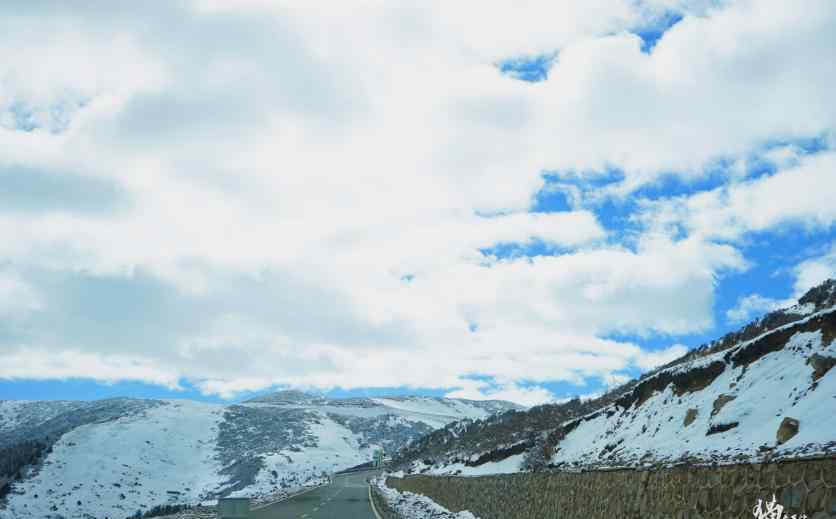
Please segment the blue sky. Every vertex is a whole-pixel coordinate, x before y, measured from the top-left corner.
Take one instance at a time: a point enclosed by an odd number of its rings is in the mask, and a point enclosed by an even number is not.
[[[617,0],[534,2],[523,7],[430,1],[408,12],[391,6],[335,7],[328,13],[255,2],[142,3],[129,12],[106,5],[72,10],[59,3],[0,9],[0,233],[0,368],[0,399],[88,399],[121,396],[237,401],[277,388],[300,388],[335,396],[405,394],[510,399],[527,405],[600,392],[793,301],[815,284],[835,275],[836,105],[832,100],[835,7],[823,0],[791,13],[781,1],[671,2]],[[36,36],[49,27],[49,42]]]

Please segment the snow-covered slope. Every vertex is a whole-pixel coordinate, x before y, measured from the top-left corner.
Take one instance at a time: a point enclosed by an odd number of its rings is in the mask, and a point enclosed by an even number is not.
[[[836,453],[836,371],[829,371],[817,378],[811,358],[836,360],[836,343],[832,335],[836,327],[836,311],[829,309],[734,347],[661,372],[646,380],[618,403],[567,425],[568,432],[556,441],[550,463],[557,465],[631,465],[679,462],[736,462],[771,457],[786,457]],[[797,432],[784,441],[779,441],[779,430],[785,421],[787,433],[797,428]]]
[[[5,511],[0,511],[0,516],[19,517],[48,517],[59,514],[68,517],[98,517],[123,518],[150,505],[170,502],[196,502],[208,491],[220,487],[219,464],[215,457],[215,437],[223,412],[219,406],[182,401],[156,407],[144,413],[128,415],[109,422],[82,425],[65,434],[54,445],[52,450],[36,475],[16,485]]]
[[[441,426],[453,420],[468,419],[483,419],[493,414],[513,409],[522,409],[521,407],[502,401],[491,400],[487,401],[476,401],[456,399],[448,399],[424,397],[391,397],[389,398],[373,398],[372,401],[385,407],[412,414],[426,416],[427,420],[434,421]],[[443,423],[439,423],[439,419],[444,419]]]
[[[472,475],[556,468],[566,469],[688,463],[727,463],[821,455],[836,455],[836,368],[836,319],[836,281],[831,280],[809,291],[795,306],[769,314],[734,333],[692,351],[681,358],[599,398],[538,407],[526,412],[498,415],[482,423],[454,424],[436,431],[402,452],[396,462],[401,469],[417,472]]]
[[[237,405],[223,405],[174,400],[168,401],[118,399],[94,402],[32,402],[0,401],[0,450],[31,439],[52,448],[39,465],[23,468],[23,478],[13,483],[5,503],[0,503],[0,518],[91,517],[121,519],[160,504],[201,502],[222,495],[265,495],[282,488],[298,486],[323,474],[369,462],[377,447],[391,451],[440,426],[461,418],[483,418],[498,410],[515,408],[514,404],[415,397],[368,399],[328,399],[297,392],[280,392]]]

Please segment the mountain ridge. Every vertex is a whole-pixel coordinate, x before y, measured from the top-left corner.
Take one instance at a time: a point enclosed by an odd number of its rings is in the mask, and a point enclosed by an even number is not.
[[[0,517],[6,511],[19,518],[90,517],[120,519],[159,505],[195,503],[225,495],[261,496],[316,480],[322,474],[369,462],[375,449],[393,451],[440,426],[463,417],[484,417],[496,411],[496,404],[430,397],[366,398],[327,399],[299,392],[279,393],[279,399],[271,403],[260,397],[232,405],[192,401],[118,398],[89,401],[0,401],[0,449],[9,463],[0,465],[0,486],[8,495],[0,507]],[[499,407],[516,408],[516,404],[506,403]]]
[[[608,467],[653,463],[750,461],[775,456],[800,456],[816,452],[833,453],[836,446],[834,435],[817,426],[816,412],[812,402],[825,409],[835,409],[836,385],[832,372],[824,378],[836,361],[836,281],[828,280],[804,294],[795,305],[769,313],[734,332],[689,351],[678,359],[652,370],[596,398],[543,405],[521,412],[505,412],[480,421],[453,423],[400,450],[394,462],[401,469],[417,472],[474,474],[526,470]],[[776,446],[774,437],[783,426],[757,409],[768,408],[802,427],[798,438]],[[666,442],[665,452],[648,444],[647,437]],[[626,435],[619,432],[634,426],[637,420],[646,422]],[[809,440],[807,445],[797,445],[800,437]],[[721,446],[727,452],[718,452],[711,444]],[[666,424],[659,423],[656,416],[665,416]],[[759,415],[765,426],[750,418]],[[680,407],[690,399],[689,408]],[[753,394],[762,400],[753,403]]]
[[[420,395],[392,395],[337,397],[330,397],[292,389],[290,390],[281,390],[250,398],[240,403],[259,403],[292,405],[296,403],[302,403],[318,405],[322,405],[350,403],[355,404],[370,403],[370,405],[382,405],[378,401],[389,401],[389,402],[422,400],[427,401],[453,401],[474,404],[481,407],[511,410],[524,410],[526,406],[507,401],[495,399],[470,399],[454,397],[444,397]]]

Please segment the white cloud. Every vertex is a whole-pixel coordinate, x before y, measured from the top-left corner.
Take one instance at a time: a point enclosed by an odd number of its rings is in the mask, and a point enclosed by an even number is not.
[[[616,373],[612,373],[603,377],[603,381],[604,385],[608,388],[615,388],[627,382],[633,378],[629,375]]]
[[[29,312],[37,310],[42,307],[42,303],[41,299],[33,288],[26,283],[18,276],[6,273],[0,271],[0,315],[6,316]]]
[[[502,400],[514,402],[529,407],[557,401],[554,394],[545,388],[535,386],[527,387],[512,383],[502,384],[498,386],[481,381],[467,380],[461,380],[462,388],[447,393],[444,397],[453,398],[462,398],[474,400]]]
[[[3,362],[0,368],[0,378],[11,379],[22,378],[40,380],[80,378],[91,378],[108,383],[128,380],[145,382],[176,390],[181,389],[177,372],[164,366],[159,362],[145,358],[124,356],[119,354],[104,356],[73,350],[51,351],[27,348],[9,348],[3,355]]]
[[[685,345],[677,344],[662,350],[650,352],[642,352],[636,363],[638,366],[644,370],[648,370],[668,363],[678,358],[687,353],[688,349]]]
[[[657,225],[683,225],[691,235],[696,235],[707,239],[740,240],[746,233],[768,230],[789,224],[808,230],[829,228],[836,219],[836,209],[831,199],[836,190],[836,176],[832,173],[836,167],[836,153],[824,152],[813,156],[805,157],[798,163],[772,174],[718,188],[687,197],[650,204],[658,207],[658,212],[648,214]]]
[[[778,168],[776,172],[749,179],[738,179],[721,187],[687,196],[642,202],[645,210],[638,218],[650,231],[668,235],[684,234],[695,240],[711,242],[721,241],[744,244],[754,232],[775,231],[782,233],[810,233],[831,229],[836,219],[836,209],[832,202],[836,189],[836,153],[828,151],[808,156],[801,155],[792,147],[782,147],[768,153],[767,158]],[[810,288],[836,275],[836,263],[832,252],[805,261],[791,268],[795,278],[793,293],[786,299],[768,298],[756,293],[743,296],[725,313],[728,323],[740,324],[771,311],[791,305]]]
[[[745,322],[769,312],[794,305],[800,297],[810,289],[829,279],[836,278],[836,246],[832,245],[827,253],[812,257],[791,268],[791,273],[795,279],[793,283],[793,293],[789,298],[783,299],[768,298],[758,294],[752,294],[739,298],[736,306],[728,310],[726,314],[727,319],[730,323],[737,324]]]
[[[763,314],[788,306],[788,301],[769,298],[764,297],[758,294],[752,294],[740,298],[735,307],[729,309],[726,313],[726,317],[729,322],[735,324],[741,324],[751,320]]]
[[[408,9],[373,2],[320,9],[279,2],[138,3],[129,9],[101,4],[98,10],[32,5],[2,14],[0,68],[0,168],[35,168],[47,175],[79,175],[112,185],[126,200],[117,208],[91,215],[57,203],[28,214],[0,210],[0,254],[0,265],[15,265],[50,320],[20,332],[29,341],[0,376],[35,376],[48,351],[67,366],[43,371],[51,375],[144,379],[170,385],[182,375],[208,392],[228,395],[277,383],[316,387],[386,385],[458,387],[466,373],[502,377],[508,395],[531,402],[549,398],[545,392],[513,381],[582,380],[633,367],[645,369],[683,350],[647,354],[634,344],[604,339],[612,333],[644,334],[705,332],[713,323],[714,285],[722,274],[746,269],[747,261],[733,245],[715,242],[794,220],[822,228],[832,222],[832,153],[813,158],[773,157],[781,172],[706,194],[641,209],[652,213],[646,231],[636,237],[603,226],[591,207],[551,214],[528,214],[544,169],[590,175],[590,170],[621,169],[625,177],[596,196],[623,195],[668,173],[696,180],[716,158],[743,156],[767,140],[820,135],[833,129],[836,116],[831,97],[834,9],[826,0],[789,10],[784,3],[637,2],[596,0],[592,2],[536,2],[512,9],[498,4],[434,2]],[[493,64],[503,58],[560,51],[548,81],[533,85],[502,76]],[[671,7],[689,14],[661,39],[650,56],[626,29],[646,25]],[[484,257],[478,249],[534,240],[555,246],[562,255],[503,261]],[[42,128],[24,132],[10,113],[14,104],[32,112]],[[671,225],[688,227],[687,239],[671,239]],[[37,37],[49,29],[49,44]]]
[[[827,253],[807,260],[799,264],[794,270],[796,280],[794,285],[796,297],[800,297],[808,290],[828,279],[836,278],[836,244],[834,244]]]
[[[602,170],[614,165],[624,170],[626,178],[614,191],[625,193],[670,172],[692,180],[704,175],[707,162],[722,157],[734,157],[772,139],[818,135],[832,128],[836,114],[821,86],[834,78],[823,48],[834,49],[836,42],[829,28],[835,13],[825,1],[809,4],[810,10],[787,10],[784,3],[740,1],[712,11],[707,17],[688,16],[664,34],[651,55],[640,53],[638,37],[621,33],[608,38],[588,39],[564,50],[550,80],[541,86],[543,93],[546,134],[564,145],[551,156],[550,168],[582,171],[588,169]]]

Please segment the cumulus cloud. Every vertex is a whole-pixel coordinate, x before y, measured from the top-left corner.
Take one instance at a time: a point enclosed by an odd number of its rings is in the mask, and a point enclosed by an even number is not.
[[[103,356],[76,350],[53,351],[28,348],[11,348],[4,351],[2,375],[5,378],[24,378],[38,380],[81,378],[92,378],[107,383],[129,380],[155,384],[171,389],[180,389],[178,373],[173,369],[166,367],[162,362],[142,357],[135,357],[118,354]]]
[[[652,353],[631,342],[606,339],[614,334],[686,334],[711,329],[717,278],[748,268],[737,243],[748,231],[774,229],[789,221],[823,229],[833,222],[833,153],[810,156],[773,152],[776,173],[752,179],[729,172],[729,183],[697,195],[647,202],[630,219],[641,227],[629,232],[606,221],[593,202],[550,214],[530,212],[547,170],[591,181],[614,169],[621,176],[598,191],[584,185],[588,198],[623,197],[670,174],[691,183],[707,176],[717,160],[735,160],[772,141],[829,134],[836,118],[829,88],[836,76],[832,64],[835,8],[824,0],[793,10],[778,2],[640,2],[616,0],[537,2],[514,8],[478,3],[428,2],[410,9],[373,3],[312,9],[286,2],[200,0],[70,9],[59,2],[0,8],[0,200],[0,235],[0,267],[13,270],[16,282],[0,283],[0,301],[18,299],[26,308],[0,335],[10,347],[0,350],[0,377],[73,377],[144,380],[174,388],[182,378],[206,391],[227,396],[276,384],[320,387],[400,386],[454,388],[472,397],[498,395],[533,404],[553,398],[546,390],[520,382],[583,381],[590,377],[613,381],[621,369],[647,369],[685,352],[681,345]],[[556,55],[548,78],[534,85],[502,74],[495,64],[507,58]],[[634,32],[672,11],[683,17],[646,53]],[[548,254],[508,258],[482,253],[502,245],[523,246],[543,243]],[[502,379],[500,389],[467,382],[474,373]],[[826,264],[808,264],[798,280],[820,278]]]
[[[836,153],[824,152],[808,157],[804,157],[775,173],[737,182],[690,196],[649,202],[650,211],[643,216],[655,226],[684,227],[689,234],[713,240],[729,240],[740,241],[748,233],[763,231],[787,225],[793,225],[803,230],[828,229],[836,218],[836,209],[832,203],[832,195],[836,190],[836,177],[832,174],[836,166]]]
[[[836,244],[834,244],[827,253],[809,259],[799,264],[794,270],[796,280],[794,285],[796,297],[802,295],[811,288],[830,278],[836,278]]]
[[[735,324],[740,324],[765,313],[791,306],[810,289],[829,279],[836,278],[836,246],[831,245],[830,250],[824,254],[816,255],[801,262],[789,270],[794,279],[793,286],[793,294],[787,299],[778,299],[765,297],[759,294],[751,294],[740,298],[735,306],[727,311],[726,317],[729,322]]]
[[[726,317],[729,322],[735,324],[740,324],[749,321],[754,317],[760,315],[773,311],[782,307],[787,306],[787,301],[764,297],[758,294],[752,294],[740,298],[735,307],[729,309],[726,313]]]
[[[619,386],[629,381],[632,377],[626,374],[612,373],[604,376],[603,381],[604,385],[608,388],[614,388]]]
[[[650,352],[642,352],[636,363],[642,369],[647,370],[666,364],[684,355],[689,350],[686,346],[679,344],[675,344],[663,350]]]
[[[489,383],[485,381],[471,380],[463,380],[461,388],[447,393],[444,397],[453,398],[461,398],[473,400],[502,400],[511,401],[529,407],[554,402],[558,400],[552,392],[545,388],[536,386],[523,386],[511,382],[507,382],[503,384]]]

